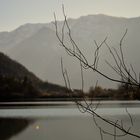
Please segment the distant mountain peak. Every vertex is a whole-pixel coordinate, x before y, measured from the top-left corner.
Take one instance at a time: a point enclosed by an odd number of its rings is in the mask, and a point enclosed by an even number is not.
[[[96,18],[97,19],[97,18],[104,19],[104,18],[112,18],[112,19],[129,19],[129,18],[126,17],[112,16],[112,15],[108,15],[108,14],[102,14],[102,13],[99,13],[99,14],[89,14],[89,15],[82,16],[77,19],[80,19],[80,18],[86,18],[87,19],[89,18],[90,19],[90,18]],[[131,19],[131,18],[130,19]]]

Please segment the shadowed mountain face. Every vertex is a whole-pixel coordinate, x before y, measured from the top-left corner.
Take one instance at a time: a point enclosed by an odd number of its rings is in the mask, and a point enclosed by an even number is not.
[[[11,59],[7,56],[2,53],[0,53],[0,75],[6,77],[16,77],[18,79],[24,79],[24,77],[28,77],[31,81],[32,82],[35,84],[36,83],[40,83],[41,81],[40,79],[36,77],[33,73],[29,72],[24,66],[15,61]]]
[[[38,86],[43,82],[38,78],[34,75],[34,74],[30,72],[22,65],[15,61],[11,59],[7,56],[2,53],[0,53],[0,100],[6,99],[23,98],[23,99],[27,97],[36,97],[40,94]]]
[[[33,72],[43,80],[47,80],[54,83],[60,84],[64,83],[61,73],[60,60],[61,56],[63,56],[65,66],[69,73],[71,83],[74,88],[80,88],[81,84],[80,80],[81,78],[79,72],[80,71],[79,66],[79,62],[68,56],[63,48],[61,48],[55,34],[55,29],[52,23],[48,23],[46,24],[26,24],[11,32],[4,32],[0,33],[0,50],[4,52],[25,66],[31,71]],[[68,20],[72,33],[73,38],[79,46],[79,47],[88,59],[91,64],[94,58],[93,51],[95,50],[94,39],[99,43],[107,36],[109,45],[118,48],[119,46],[119,42],[124,33],[127,27],[128,31],[123,43],[124,49],[124,54],[128,63],[132,63],[137,72],[140,72],[139,58],[140,46],[139,48],[140,43],[139,39],[140,33],[140,18],[129,18],[131,19],[124,18],[114,17],[103,15],[87,15],[89,16],[84,16],[77,19],[70,19]],[[104,45],[100,53],[99,69],[105,73],[111,76],[119,78],[106,65],[105,62],[106,59],[113,63],[115,63],[111,59],[106,47]],[[100,85],[107,87],[113,86],[113,84],[108,81],[97,75],[97,76],[90,72],[89,73],[85,72],[85,87],[87,88],[92,85],[94,85],[94,81],[99,80]],[[62,27],[62,22],[59,22],[59,27]],[[69,42],[69,41],[66,37],[66,41]]]
[[[63,97],[63,96],[67,97],[66,93],[69,91],[64,87],[54,84],[48,82],[44,82],[37,77],[36,75],[31,72],[21,64],[11,59],[7,56],[4,54],[0,52],[0,101],[18,101],[33,100],[41,98],[54,97]]]

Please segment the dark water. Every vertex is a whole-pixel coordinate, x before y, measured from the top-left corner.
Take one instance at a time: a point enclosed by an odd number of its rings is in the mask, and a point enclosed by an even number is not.
[[[0,140],[100,140],[101,138],[100,132],[95,123],[92,116],[87,113],[81,113],[73,103],[67,102],[68,103],[63,102],[59,102],[41,103],[42,105],[38,102],[36,103],[32,103],[28,104],[22,103],[20,105],[16,105],[16,102],[13,107],[7,106],[1,106],[0,113]],[[106,101],[108,102],[102,102],[96,111],[99,114],[104,117],[114,121],[117,120],[123,123],[124,128],[128,128],[131,127],[130,132],[136,133],[136,134],[140,135],[140,102],[112,102]],[[96,123],[107,132],[114,133],[114,127],[109,125],[97,118],[96,119]],[[115,138],[118,140],[137,140],[137,138],[130,136],[124,136],[126,137],[121,137]],[[103,134],[103,139],[108,140],[114,140],[114,137],[109,135]],[[133,121],[133,126],[130,118],[128,112],[131,116]],[[117,135],[123,133],[116,130]],[[128,111],[126,112],[126,106]]]

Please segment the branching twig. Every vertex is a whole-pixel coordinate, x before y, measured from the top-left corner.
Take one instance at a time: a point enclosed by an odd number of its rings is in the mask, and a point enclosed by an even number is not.
[[[125,84],[129,87],[130,86],[131,87],[140,88],[140,73],[139,76],[139,81],[137,80],[137,76],[132,66],[133,65],[130,65],[130,69],[126,64],[126,63],[124,59],[124,55],[122,47],[123,41],[127,33],[127,28],[121,39],[119,45],[119,52],[114,48],[112,49],[107,43],[107,36],[100,44],[100,45],[95,41],[94,41],[96,48],[95,52],[94,53],[94,60],[92,65],[91,66],[83,53],[80,49],[79,47],[74,40],[71,34],[71,30],[67,20],[67,17],[65,13],[64,6],[62,6],[63,13],[64,17],[64,20],[61,32],[61,35],[59,34],[56,16],[54,13],[54,17],[55,21],[54,23],[57,37],[61,47],[63,47],[69,55],[79,60],[80,64],[81,77],[82,85],[82,95],[83,93],[84,85],[83,70],[85,69],[89,69],[97,73],[107,79],[113,82],[122,83],[120,84]],[[85,98],[86,97],[82,97],[83,102],[79,101],[74,97],[74,93],[72,89],[71,88],[69,77],[66,69],[64,69],[62,58],[61,59],[61,64],[62,74],[65,82],[65,86],[72,92],[68,94],[73,100],[76,104],[81,112],[84,113],[86,112],[92,115],[93,117],[94,122],[97,127],[100,130],[101,140],[103,140],[103,134],[107,134],[113,136],[115,140],[116,140],[116,137],[121,137],[127,135],[133,136],[139,138],[140,138],[140,135],[130,132],[131,127],[127,128],[124,128],[123,122],[118,120],[114,121],[109,120],[105,118],[97,113],[96,114],[96,109],[97,109],[100,103],[100,101],[93,109],[92,105],[92,101],[90,104]],[[115,66],[111,65],[107,60],[106,62],[121,78],[121,80],[115,79],[98,70],[97,68],[99,60],[99,52],[104,43],[107,47],[112,57],[115,62]],[[114,133],[109,133],[111,132],[106,131],[96,122],[96,118],[100,119],[101,120],[107,124],[113,127],[114,127]],[[65,42],[65,28],[67,28],[68,32],[68,38],[70,42],[70,46],[68,46]],[[133,122],[132,117],[126,107],[126,111],[130,119],[131,124],[133,127]],[[121,134],[116,133],[119,132],[116,130],[118,130],[123,133]]]

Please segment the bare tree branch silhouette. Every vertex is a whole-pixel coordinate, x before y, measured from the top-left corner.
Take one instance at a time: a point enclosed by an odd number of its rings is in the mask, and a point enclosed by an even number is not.
[[[97,73],[104,78],[105,78],[113,82],[124,84],[128,86],[129,87],[133,88],[133,90],[139,90],[140,86],[140,73],[138,77],[131,63],[129,67],[126,63],[123,50],[123,44],[124,38],[125,38],[128,31],[127,28],[120,40],[119,46],[119,50],[116,49],[111,47],[110,46],[107,42],[107,37],[99,44],[95,41],[94,41],[96,48],[94,52],[94,57],[93,64],[90,64],[78,45],[77,45],[72,36],[70,27],[68,23],[67,17],[65,13],[64,6],[62,6],[62,9],[64,18],[63,25],[61,29],[61,34],[58,30],[58,26],[56,16],[54,13],[54,19],[55,19],[54,23],[55,27],[56,35],[60,44],[60,47],[63,47],[67,53],[67,54],[76,59],[79,60],[80,64],[81,82],[81,94],[83,93],[84,85],[83,69],[89,69]],[[64,66],[62,58],[61,59],[61,64],[62,74],[64,79],[65,85],[71,92],[68,93],[69,95],[76,104],[81,112],[84,113],[89,113],[93,118],[94,123],[97,127],[99,130],[101,138],[101,140],[103,140],[103,134],[107,134],[113,136],[114,140],[118,137],[122,137],[128,135],[136,137],[140,139],[140,135],[134,133],[130,131],[133,126],[134,128],[132,117],[127,108],[125,109],[130,121],[130,126],[125,128],[122,120],[117,120],[113,121],[102,116],[95,112],[100,104],[100,102],[98,102],[94,107],[93,101],[86,100],[86,97],[82,96],[82,101],[80,101],[74,97],[74,92],[72,88],[71,87],[69,78],[68,73]],[[108,66],[115,72],[117,73],[121,80],[117,79],[115,79],[107,75],[103,72],[98,69],[98,65],[100,57],[99,56],[100,51],[103,45],[105,45],[108,49],[110,55],[111,53],[111,56],[115,63],[115,65],[112,65],[109,61],[105,61]],[[97,121],[97,119],[99,119],[114,128],[114,132],[110,132],[101,127]],[[67,45],[65,42],[65,30],[67,30],[68,37],[70,44],[71,45]]]

